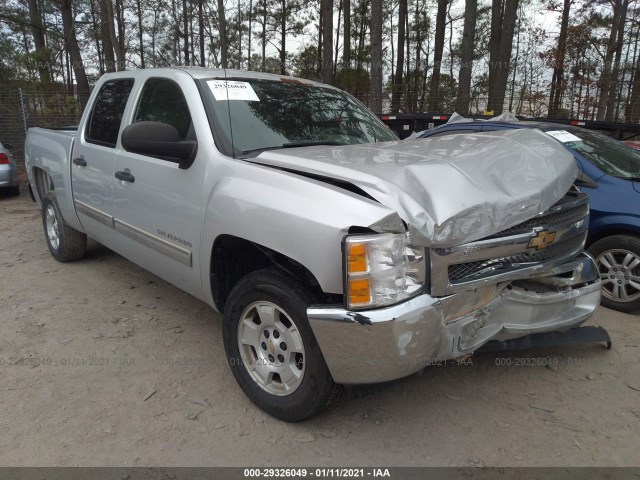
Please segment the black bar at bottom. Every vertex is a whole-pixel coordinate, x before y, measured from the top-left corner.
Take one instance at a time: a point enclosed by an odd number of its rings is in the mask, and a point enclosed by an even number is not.
[[[592,343],[605,342],[607,349],[611,349],[612,343],[611,339],[608,333],[604,328],[597,326],[587,326],[575,328],[564,332],[553,332],[533,334],[513,340],[497,341],[489,341],[475,352],[495,352],[517,350],[524,350],[575,344]]]

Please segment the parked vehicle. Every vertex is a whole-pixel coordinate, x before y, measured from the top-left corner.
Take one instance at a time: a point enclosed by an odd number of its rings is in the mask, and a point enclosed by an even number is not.
[[[518,338],[531,333],[566,330],[581,324],[591,316],[600,302],[600,281],[592,259],[582,252],[588,226],[587,197],[572,186],[578,171],[572,156],[550,138],[536,131],[504,132],[472,151],[465,142],[432,140],[425,155],[424,142],[402,143],[360,102],[336,88],[297,78],[248,72],[186,68],[130,71],[107,74],[97,83],[77,130],[29,129],[26,145],[26,165],[35,196],[41,207],[46,240],[52,256],[63,262],[82,258],[87,235],[223,312],[224,347],[233,375],[251,400],[270,414],[289,421],[303,420],[321,411],[337,399],[341,385],[387,381],[417,372],[434,360],[454,359],[471,353],[490,340]]]
[[[11,154],[12,145],[0,143],[0,190],[4,190],[10,195],[17,196],[20,194],[17,173],[16,164]]]
[[[463,121],[445,125],[423,132],[419,138],[430,138],[458,133],[472,133],[519,129],[540,129],[561,143],[574,155],[581,170],[580,179],[580,188],[589,194],[590,224],[587,242],[588,251],[595,257],[601,277],[603,290],[602,305],[624,312],[636,312],[640,310],[640,153],[621,142],[596,132],[577,127],[544,122],[513,121],[509,122],[491,121]]]

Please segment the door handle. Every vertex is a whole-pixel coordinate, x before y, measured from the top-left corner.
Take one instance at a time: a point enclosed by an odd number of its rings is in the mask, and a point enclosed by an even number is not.
[[[135,178],[131,173],[129,169],[124,169],[126,170],[115,172],[115,177],[120,180],[133,183],[135,180]]]
[[[80,166],[86,166],[87,164],[87,163],[83,156],[75,158],[74,157],[73,162],[74,164]]]

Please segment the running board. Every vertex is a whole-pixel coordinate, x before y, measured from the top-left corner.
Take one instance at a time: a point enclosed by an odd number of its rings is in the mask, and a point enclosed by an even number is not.
[[[527,336],[516,339],[501,341],[489,341],[474,352],[476,353],[534,349],[574,344],[592,343],[605,342],[607,350],[612,348],[612,342],[608,333],[604,328],[596,326],[587,326],[570,329],[564,332],[552,332],[532,334]]]

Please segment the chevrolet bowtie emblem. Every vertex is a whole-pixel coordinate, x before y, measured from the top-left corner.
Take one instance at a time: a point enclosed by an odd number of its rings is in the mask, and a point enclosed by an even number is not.
[[[542,250],[546,248],[554,242],[556,234],[555,232],[551,232],[547,230],[540,231],[529,241],[528,248],[536,248],[536,250]]]

